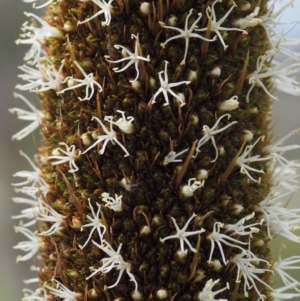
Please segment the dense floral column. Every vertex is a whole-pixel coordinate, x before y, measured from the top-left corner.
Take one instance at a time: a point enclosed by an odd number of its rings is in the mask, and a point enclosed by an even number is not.
[[[283,32],[276,32],[276,27],[283,12],[293,1],[281,5],[281,10],[274,9],[278,1],[254,0],[157,0],[150,2],[127,0],[51,0],[39,6],[32,0],[22,0],[33,3],[34,8],[48,7],[44,19],[26,11],[27,22],[22,25],[22,33],[16,44],[28,44],[30,48],[25,55],[17,90],[34,92],[40,100],[40,108],[35,108],[23,92],[14,94],[28,109],[11,108],[11,112],[30,123],[12,137],[20,141],[38,128],[43,136],[36,156],[20,153],[28,161],[29,169],[14,174],[22,179],[13,184],[20,195],[13,201],[29,206],[13,218],[21,221],[15,230],[25,235],[25,240],[14,247],[24,252],[16,261],[33,260],[35,276],[25,282],[36,284],[36,289],[24,289],[24,301],[42,300],[87,301],[98,300],[121,301],[168,300],[172,301],[247,300],[285,300],[300,296],[300,283],[287,273],[292,269],[300,269],[300,254],[285,259],[279,250],[271,251],[268,245],[275,237],[282,236],[299,243],[300,239],[294,231],[300,228],[300,209],[289,209],[285,206],[299,185],[299,162],[285,159],[284,153],[300,147],[284,143],[291,135],[300,133],[297,129],[280,139],[275,138],[270,120],[275,89],[300,96],[300,83],[293,77],[300,70],[300,56],[286,47],[300,40],[288,40]],[[274,281],[280,279],[285,283],[280,289],[273,289]],[[274,58],[278,53],[285,57],[282,63]]]

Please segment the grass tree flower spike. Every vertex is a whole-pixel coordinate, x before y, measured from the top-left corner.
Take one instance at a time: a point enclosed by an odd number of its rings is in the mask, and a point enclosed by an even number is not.
[[[287,94],[300,95],[300,84],[296,77],[300,70],[300,56],[287,47],[300,45],[300,38],[289,39],[287,34],[292,26],[300,26],[296,20],[285,32],[276,31],[282,16],[294,1],[268,0],[144,0],[19,0],[35,8],[45,8],[44,17],[25,12],[29,20],[21,26],[22,33],[16,43],[29,46],[15,87],[23,92],[14,96],[26,104],[25,109],[13,107],[10,111],[29,123],[12,137],[18,141],[39,131],[41,136],[36,155],[20,153],[31,164],[29,170],[16,171],[14,176],[22,179],[12,184],[18,194],[13,200],[21,209],[11,217],[18,223],[14,230],[27,237],[13,248],[21,252],[16,261],[32,260],[35,264],[25,282],[23,301],[271,301],[290,300],[300,297],[300,281],[290,274],[291,270],[300,270],[300,253],[289,257],[282,252],[273,254],[269,243],[280,236],[299,244],[300,208],[290,209],[287,205],[294,192],[300,189],[299,158],[289,159],[285,156],[291,150],[299,150],[300,145],[286,142],[298,129],[278,139],[270,120],[276,89]],[[274,279],[283,280],[280,288],[273,287]],[[289,102],[284,96],[280,101]]]

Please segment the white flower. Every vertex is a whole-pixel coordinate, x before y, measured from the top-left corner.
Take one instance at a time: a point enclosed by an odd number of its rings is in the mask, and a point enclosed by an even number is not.
[[[203,125],[203,130],[204,136],[198,141],[196,149],[196,156],[200,151],[200,147],[202,146],[210,140],[211,140],[216,152],[216,154],[215,158],[210,162],[214,162],[217,160],[218,156],[218,148],[217,148],[215,140],[214,135],[218,134],[222,132],[234,124],[238,123],[236,122],[238,121],[234,121],[228,124],[222,128],[218,129],[218,126],[221,120],[225,117],[227,117],[228,120],[231,116],[230,114],[225,114],[221,116],[220,116],[211,129],[208,125]]]
[[[48,192],[48,186],[44,179],[40,176],[40,170],[27,155],[20,151],[20,155],[24,156],[29,163],[33,169],[33,171],[19,171],[12,176],[17,177],[26,178],[26,180],[22,182],[11,184],[14,186],[23,186],[28,184],[32,184],[31,185],[30,187],[22,187],[25,188],[20,190],[16,189],[16,191],[20,191],[26,193],[31,196],[33,196],[39,192],[40,190],[43,194]]]
[[[98,6],[99,6],[100,10],[95,14],[88,18],[83,21],[78,21],[77,25],[78,24],[82,24],[88,22],[98,16],[102,14],[104,14],[105,20],[105,22],[101,22],[102,26],[107,26],[110,24],[111,20],[111,11],[112,7],[111,2],[112,4],[113,0],[108,0],[110,1],[106,2],[103,0],[91,0],[92,2]],[[82,0],[80,1],[85,2],[87,1],[83,1]]]
[[[125,157],[130,155],[124,146],[117,140],[116,136],[116,132],[112,129],[113,124],[111,120],[107,120],[110,124],[110,129],[108,130],[101,120],[96,117],[93,117],[92,120],[94,120],[94,119],[100,124],[102,128],[105,133],[105,135],[101,135],[97,137],[97,141],[88,148],[81,154],[84,154],[97,145],[103,141],[104,141],[104,143],[102,147],[98,153],[102,155],[104,152],[108,142],[111,142],[114,146],[116,142],[122,149],[126,154]]]
[[[227,112],[232,111],[238,108],[239,104],[238,100],[238,96],[234,95],[236,96],[233,96],[229,99],[221,102],[218,108],[220,112]]]
[[[244,281],[244,294],[247,299],[248,295],[248,290],[254,288],[259,297],[258,301],[266,299],[266,296],[262,295],[259,289],[256,284],[258,282],[272,291],[274,289],[271,287],[261,279],[262,275],[268,272],[272,272],[271,270],[263,268],[257,268],[252,262],[258,263],[263,262],[267,264],[269,263],[267,261],[253,256],[248,252],[245,251],[241,253],[234,256],[231,261],[238,267],[236,282],[240,282],[240,278],[243,277]]]
[[[63,222],[64,216],[56,212],[53,208],[43,201],[41,199],[41,204],[42,206],[38,215],[35,220],[42,221],[48,223],[53,223],[53,224],[48,230],[38,233],[38,235],[50,235],[54,234],[59,231],[61,226]]]
[[[288,58],[282,62],[278,62],[274,60],[272,60],[274,56],[278,51],[276,50],[272,50],[265,55],[258,57],[257,62],[256,71],[250,75],[249,84],[251,84],[246,97],[247,102],[249,102],[249,98],[252,90],[257,85],[261,87],[267,95],[269,95],[272,99],[277,100],[277,97],[271,94],[265,85],[262,81],[264,79],[272,78],[277,89],[283,92],[293,95],[300,95],[300,82],[294,79],[293,76],[299,72],[300,68],[300,63],[294,60],[294,58]],[[272,62],[272,67],[267,67]]]
[[[101,194],[102,200],[105,204],[104,206],[107,207],[116,212],[120,212],[123,210],[122,205],[122,195],[118,196],[119,195],[115,194],[115,198],[111,197],[110,197],[108,193],[105,192]]]
[[[74,173],[78,171],[79,169],[76,164],[75,162],[79,157],[81,153],[80,151],[76,153],[76,146],[74,145],[68,146],[65,142],[61,142],[60,145],[64,145],[66,149],[67,150],[64,150],[60,148],[55,149],[53,152],[55,155],[47,157],[49,158],[47,159],[56,159],[59,161],[51,162],[52,165],[56,165],[63,164],[67,162],[69,162],[69,171],[70,173]],[[60,153],[64,154],[66,156],[61,156]]]
[[[271,76],[272,76],[277,90],[281,91],[288,94],[293,95],[299,96],[300,94],[300,83],[299,81],[295,79],[296,75],[299,73],[300,69],[300,65],[299,60],[295,60],[294,56],[293,58],[288,58],[285,60],[281,62],[279,62],[275,60],[272,61],[272,66],[269,70],[269,72],[272,72]]]
[[[139,65],[139,60],[141,60],[149,62],[150,58],[149,54],[146,58],[140,55],[141,53],[141,49],[139,41],[139,37],[138,35],[136,36],[132,34],[131,37],[136,39],[135,45],[135,49],[134,53],[133,53],[123,46],[121,45],[114,45],[114,48],[118,49],[122,48],[122,55],[125,56],[125,57],[116,61],[113,61],[106,59],[110,57],[109,56],[105,56],[105,58],[108,62],[113,63],[117,63],[125,61],[129,61],[128,62],[122,69],[116,68],[112,69],[116,72],[122,72],[127,69],[127,68],[133,64],[135,65],[135,67],[137,74],[134,80],[133,81],[137,80],[139,76],[139,68],[138,63]]]
[[[126,119],[125,113],[124,111],[118,110],[116,111],[122,115],[121,119],[120,117],[116,122],[113,121],[113,117],[111,116],[105,116],[103,120],[108,121],[113,124],[119,127],[120,130],[127,134],[131,134],[134,132],[134,128],[132,124],[133,120],[134,122],[134,117],[130,116],[129,115]]]
[[[26,22],[22,25],[21,30],[26,33],[20,35],[22,39],[16,41],[17,44],[28,44],[32,46],[25,56],[24,59],[28,63],[34,65],[40,60],[41,54],[45,53],[41,46],[45,43],[45,38],[56,38],[60,39],[64,37],[61,32],[56,28],[49,25],[46,21],[39,17],[31,13],[23,13],[28,17],[32,17],[42,25],[42,27],[38,28],[32,25],[28,25],[28,22]]]
[[[200,301],[227,301],[227,299],[215,299],[215,296],[220,293],[228,289],[229,289],[229,285],[227,282],[227,286],[216,291],[212,291],[213,287],[218,283],[219,283],[220,279],[214,281],[211,279],[207,281],[201,293],[199,293],[197,300]]]
[[[138,286],[134,276],[130,271],[131,269],[131,265],[123,260],[123,258],[120,254],[122,244],[120,244],[116,252],[110,244],[105,241],[104,241],[103,245],[100,245],[93,241],[93,244],[106,253],[109,257],[105,257],[101,259],[102,263],[102,265],[100,268],[96,269],[92,267],[90,269],[94,271],[91,275],[86,278],[87,279],[91,278],[91,277],[100,272],[104,274],[109,273],[112,269],[117,268],[115,269],[119,270],[119,274],[117,280],[114,284],[107,287],[109,289],[115,287],[119,282],[125,270],[131,281],[133,281],[135,285],[135,292],[137,292]]]
[[[238,221],[237,223],[233,224],[227,224],[223,227],[226,231],[227,232],[233,231],[233,234],[245,236],[243,235],[250,235],[250,237],[251,237],[253,233],[258,233],[259,231],[259,229],[254,226],[256,226],[260,225],[261,226],[263,222],[263,220],[259,221],[261,222],[253,223],[248,225],[244,225],[245,222],[254,217],[255,213],[254,211],[252,214],[246,216]]]
[[[66,91],[75,89],[80,87],[85,86],[85,96],[83,99],[79,97],[77,98],[81,101],[90,100],[92,97],[94,93],[94,85],[95,85],[99,88],[99,92],[101,92],[102,88],[100,84],[96,81],[94,75],[93,77],[93,73],[87,74],[85,72],[81,66],[76,62],[78,61],[74,61],[74,63],[80,71],[84,77],[84,79],[80,79],[74,78],[71,76],[66,77],[62,82],[63,83],[68,83],[68,88],[66,88],[57,92],[57,94],[61,94],[65,92]],[[89,90],[91,90],[90,92],[89,94]]]
[[[46,290],[43,288],[39,288],[34,291],[33,291],[29,289],[23,289],[24,297],[20,300],[23,301],[47,301],[47,299]]]
[[[272,182],[273,186],[276,186],[276,191],[282,190],[291,192],[295,192],[300,189],[300,185],[299,181],[300,177],[300,174],[297,168],[291,167],[289,163],[289,166],[283,165],[276,166],[273,172],[272,177]]]
[[[215,36],[212,40],[201,36],[201,35],[191,32],[196,28],[197,28],[196,24],[198,23],[202,16],[202,14],[198,12],[198,17],[194,22],[188,30],[188,26],[189,24],[188,22],[191,15],[193,11],[193,9],[191,9],[188,14],[185,20],[185,23],[184,30],[181,29],[176,27],[170,26],[165,25],[162,21],[158,23],[164,28],[170,29],[179,32],[179,34],[168,39],[163,43],[161,45],[163,48],[169,41],[180,38],[184,38],[185,40],[185,48],[184,57],[181,63],[180,64],[184,66],[188,50],[189,43],[189,39],[192,38],[199,38],[203,40],[211,42],[217,40]]]
[[[189,83],[190,85],[190,81],[183,81],[175,83],[169,83],[168,75],[167,70],[167,66],[168,62],[166,60],[165,62],[165,70],[158,73],[161,86],[151,99],[152,103],[155,103],[155,100],[157,96],[161,93],[163,93],[164,97],[166,103],[163,105],[169,105],[169,101],[168,94],[169,93],[178,100],[181,104],[182,107],[185,103],[182,100],[171,88],[184,84],[188,85]],[[164,80],[162,77],[162,73],[164,73]]]
[[[88,215],[86,217],[91,223],[86,224],[81,227],[81,231],[82,231],[84,227],[93,227],[89,234],[88,238],[84,244],[81,248],[84,248],[90,240],[95,230],[97,230],[101,244],[103,244],[104,239],[103,237],[105,233],[106,229],[105,225],[102,222],[100,217],[99,216],[101,208],[101,204],[100,206],[97,202],[96,204],[98,208],[97,213],[95,213],[95,212],[92,205],[91,204],[90,199],[88,199],[90,210],[91,208],[92,217]]]
[[[238,26],[239,28],[244,29],[248,28],[249,27],[253,27],[257,26],[257,25],[262,23],[263,21],[261,18],[257,18],[257,17],[259,13],[260,8],[259,7],[255,7],[254,11],[248,15],[244,18],[239,19],[234,22],[234,24]]]
[[[25,261],[31,258],[39,251],[40,245],[40,240],[38,236],[27,228],[21,227],[14,227],[14,228],[17,233],[19,232],[26,236],[29,240],[20,242],[15,246],[12,248],[17,249],[18,249],[28,253],[23,256],[18,256],[17,258],[17,262],[21,261]]]
[[[216,0],[212,5],[212,7],[208,6],[206,10],[206,12],[207,16],[211,23],[211,31],[216,33],[220,40],[225,50],[227,49],[228,45],[225,44],[224,40],[220,31],[239,31],[243,33],[243,34],[247,34],[247,31],[237,28],[231,28],[221,27],[222,23],[226,20],[228,16],[231,12],[237,5],[233,2],[234,3],[233,5],[222,18],[218,21],[216,19],[215,6],[217,2],[222,2],[222,0]],[[195,29],[195,31],[207,31],[207,27],[202,29]]]
[[[296,292],[291,293],[287,292],[286,291],[290,289],[289,287],[285,286],[283,286],[283,287],[275,289],[274,292],[270,292],[271,297],[272,295],[272,300],[275,301],[291,300],[295,298],[297,298],[297,300],[300,296],[300,293],[294,293]]]
[[[175,159],[178,157],[188,151],[189,150],[188,148],[178,153],[174,152],[175,151],[170,151],[164,159],[163,164],[164,165],[166,165],[170,163],[178,162],[182,162],[182,160],[180,159]]]
[[[192,252],[196,253],[197,251],[196,249],[192,247],[192,246],[188,240],[187,237],[193,235],[200,234],[206,231],[202,227],[200,230],[194,231],[186,231],[190,223],[196,216],[196,214],[193,214],[187,221],[183,228],[181,229],[180,230],[176,222],[176,221],[172,216],[171,218],[175,227],[176,231],[176,234],[168,236],[162,239],[161,237],[159,241],[164,242],[169,239],[179,239],[180,243],[180,247],[181,251],[186,253],[188,251],[184,249],[184,243],[186,243]]]
[[[278,37],[281,38],[281,36],[275,31],[276,25],[285,24],[276,19],[284,12],[284,10],[288,8],[288,6],[293,6],[293,1],[295,0],[292,0],[290,1],[284,5],[282,5],[275,13],[275,1],[273,2],[267,10],[265,15],[258,16],[262,21],[260,24],[263,26],[271,44],[273,46],[278,44]],[[281,35],[283,36],[286,34],[284,33]]]
[[[33,7],[37,9],[45,7],[53,2],[55,0],[48,0],[47,2],[39,6],[36,6],[36,3],[33,4]],[[38,0],[22,0],[23,2],[28,3],[36,2]]]
[[[43,118],[44,118],[44,114],[33,106],[25,97],[19,94],[15,93],[14,92],[14,97],[19,98],[24,101],[31,110],[32,112],[24,110],[19,108],[15,108],[9,109],[10,114],[11,113],[16,113],[18,117],[18,119],[32,121],[32,123],[27,126],[17,133],[12,136],[13,141],[14,140],[20,140],[22,139],[31,133],[36,129],[38,128],[41,123]]]
[[[56,283],[56,288],[53,288],[49,286],[46,286],[47,290],[53,295],[58,297],[62,299],[62,301],[77,301],[80,299],[77,299],[83,295],[80,293],[76,293],[71,291],[61,283],[54,279],[54,280]]]
[[[40,267],[33,265],[30,266],[30,271],[36,272],[35,273],[36,275],[41,272],[44,272],[45,270],[45,268]],[[34,278],[25,279],[22,281],[26,284],[30,284],[34,283],[38,284],[40,280],[39,279],[38,277],[34,277]],[[45,301],[47,301],[46,299]]]
[[[224,264],[227,264],[228,262],[225,255],[222,244],[229,246],[233,248],[237,248],[241,250],[241,251],[245,251],[244,250],[241,246],[238,245],[248,245],[248,243],[243,242],[239,240],[233,238],[225,234],[220,233],[220,228],[224,228],[224,224],[223,224],[219,222],[215,222],[213,226],[213,232],[210,233],[207,237],[211,242],[211,249],[209,257],[208,262],[211,262],[213,253],[215,248],[215,244],[217,244],[219,248]]]
[[[300,167],[300,163],[295,163],[294,161],[286,159],[283,155],[286,151],[294,150],[300,148],[300,145],[294,144],[295,145],[281,146],[281,145],[284,141],[293,135],[298,134],[300,133],[300,129],[298,129],[291,132],[276,142],[269,146],[267,146],[267,149],[270,153],[273,159],[273,161],[277,162],[282,165],[288,168],[290,167],[294,167],[298,168]]]
[[[260,178],[256,180],[250,175],[249,171],[253,171],[259,173],[263,173],[264,175],[264,170],[254,168],[247,165],[248,164],[246,163],[263,161],[271,159],[269,158],[271,157],[261,158],[260,159],[260,155],[257,155],[250,157],[249,156],[255,146],[259,141],[259,140],[265,138],[263,137],[259,137],[254,143],[253,145],[247,145],[243,153],[237,158],[236,165],[240,166],[240,171],[242,174],[246,174],[252,181],[256,182],[260,182]]]
[[[37,223],[35,219],[39,212],[40,212],[39,202],[40,201],[31,199],[23,198],[13,198],[13,201],[16,203],[22,204],[26,204],[30,205],[30,207],[22,210],[20,215],[18,215],[12,216],[12,219],[20,219],[25,218],[30,220],[30,221],[24,224],[23,224],[22,220],[21,223],[20,223],[22,227],[29,227]]]
[[[204,186],[205,181],[203,179],[202,183],[201,181],[197,181],[196,178],[191,178],[188,180],[188,184],[181,187],[181,193],[182,193],[184,197],[188,198],[193,196],[194,191]]]
[[[278,260],[274,262],[273,267],[274,272],[278,275],[279,275],[286,287],[296,289],[299,294],[300,290],[300,282],[298,281],[290,275],[287,271],[291,271],[300,270],[300,266],[295,264],[300,264],[300,256],[292,256],[282,260],[281,255]]]
[[[300,237],[292,232],[300,228],[300,209],[292,209],[286,208],[286,205],[279,201],[282,197],[290,196],[291,193],[289,191],[285,193],[276,193],[272,190],[268,195],[265,200],[260,203],[256,205],[256,211],[261,212],[265,215],[264,216],[267,228],[268,235],[272,240],[273,236],[280,235],[292,241],[300,243]]]
[[[26,65],[19,67],[25,74],[18,75],[22,80],[30,82],[28,84],[18,85],[15,87],[20,90],[27,90],[31,92],[38,92],[36,93],[47,91],[52,89],[58,91],[60,88],[63,77],[61,72],[64,65],[64,59],[58,71],[49,59],[46,63],[41,63],[37,64],[37,69],[31,67]]]

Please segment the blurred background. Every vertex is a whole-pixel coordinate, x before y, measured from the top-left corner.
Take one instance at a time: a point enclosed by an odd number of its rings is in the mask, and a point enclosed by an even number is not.
[[[17,255],[21,252],[12,248],[20,241],[23,235],[15,234],[13,228],[18,222],[11,219],[12,215],[19,214],[21,207],[13,203],[11,199],[15,195],[11,183],[16,181],[12,176],[15,172],[23,170],[28,170],[29,166],[25,159],[18,154],[21,149],[32,158],[32,154],[35,152],[36,146],[34,138],[28,137],[21,142],[11,141],[11,136],[20,130],[27,123],[17,120],[16,116],[9,113],[8,109],[14,107],[20,107],[25,108],[19,99],[14,99],[12,95],[15,85],[21,82],[17,79],[18,71],[17,67],[23,64],[23,56],[28,47],[24,46],[15,46],[15,40],[19,37],[21,25],[26,21],[23,11],[33,11],[30,4],[23,3],[21,0],[1,0],[0,3],[0,80],[0,112],[1,116],[0,120],[1,124],[0,165],[0,190],[1,194],[0,221],[0,284],[1,300],[12,301],[18,301],[23,297],[22,290],[25,286],[22,279],[34,278],[35,274],[29,271],[29,267],[33,262],[25,262],[15,263]],[[291,97],[278,93],[280,101],[275,104],[273,117],[274,123],[274,131],[278,137],[282,137],[292,130],[300,127],[300,97]],[[277,239],[273,247],[275,251],[280,249],[281,244],[284,243],[287,247],[283,254],[284,256],[295,255],[300,255],[300,244],[291,245],[291,243],[286,241],[281,241]],[[293,8],[287,10],[282,19],[289,21],[299,19],[300,11],[300,1],[296,0]],[[300,38],[300,24],[289,33],[290,37]],[[300,204],[300,195],[294,197],[291,206],[299,208]],[[300,158],[300,151],[298,150],[286,154],[292,158]],[[299,135],[291,138],[287,144],[300,143]],[[39,14],[44,13],[40,10],[35,10],[34,13]],[[296,271],[296,275],[300,281],[300,273]],[[30,100],[34,101],[35,95],[32,94]],[[281,6],[282,1],[277,1]]]

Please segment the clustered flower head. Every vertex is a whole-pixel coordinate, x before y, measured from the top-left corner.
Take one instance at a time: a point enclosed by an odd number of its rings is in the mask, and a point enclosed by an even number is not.
[[[297,128],[278,140],[271,137],[269,116],[275,96],[274,88],[291,95],[300,95],[300,82],[295,78],[300,70],[300,55],[287,47],[300,45],[300,39],[287,39],[288,30],[281,32],[276,29],[282,14],[294,1],[289,1],[276,11],[275,1],[199,1],[160,1],[135,3],[113,0],[47,0],[40,4],[35,0],[21,0],[37,8],[48,8],[45,19],[31,13],[24,13],[30,19],[21,26],[22,34],[15,43],[29,45],[18,78],[23,81],[15,88],[31,96],[14,93],[29,109],[12,108],[18,119],[31,122],[12,136],[15,141],[31,136],[39,127],[42,140],[35,158],[20,152],[30,165],[30,169],[16,172],[13,176],[22,179],[12,184],[19,196],[12,200],[24,206],[19,213],[12,216],[18,223],[14,231],[26,237],[13,248],[21,252],[16,261],[34,260],[32,271],[38,275],[25,280],[25,284],[39,286],[34,290],[25,287],[23,301],[63,300],[67,301],[112,300],[116,301],[171,300],[175,301],[282,300],[300,297],[300,283],[289,271],[300,269],[300,254],[285,257],[284,250],[272,255],[267,244],[278,236],[300,244],[300,209],[287,207],[290,199],[300,187],[299,161],[286,159],[285,152],[300,149],[298,144],[286,144],[286,140],[300,132]],[[276,290],[272,285],[271,276],[282,281],[282,286]],[[40,99],[40,109],[33,105],[35,98]],[[284,57],[281,62],[276,59],[278,54]]]

